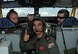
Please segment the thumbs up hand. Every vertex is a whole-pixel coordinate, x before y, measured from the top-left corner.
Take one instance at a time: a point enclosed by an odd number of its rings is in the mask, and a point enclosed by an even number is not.
[[[29,39],[29,34],[26,33],[29,31],[25,30],[25,34],[23,39],[25,40],[23,41],[28,41]]]

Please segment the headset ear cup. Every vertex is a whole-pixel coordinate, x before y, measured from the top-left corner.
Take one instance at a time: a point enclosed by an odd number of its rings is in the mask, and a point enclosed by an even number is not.
[[[45,32],[46,28],[46,22],[43,20],[42,19],[43,25],[43,29]]]
[[[65,16],[65,17],[69,17],[69,11],[68,10],[64,10]]]
[[[43,25],[43,29],[45,32],[46,28],[46,25],[47,24]]]

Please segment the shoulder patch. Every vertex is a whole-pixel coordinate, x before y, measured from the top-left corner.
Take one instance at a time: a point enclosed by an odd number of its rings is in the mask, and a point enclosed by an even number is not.
[[[39,52],[40,51],[44,51],[45,50],[45,46],[42,45],[38,47]]]
[[[55,46],[55,44],[54,43],[50,43],[49,45],[48,43],[48,48],[51,48]]]
[[[47,36],[46,35],[45,40],[49,40],[50,38]]]

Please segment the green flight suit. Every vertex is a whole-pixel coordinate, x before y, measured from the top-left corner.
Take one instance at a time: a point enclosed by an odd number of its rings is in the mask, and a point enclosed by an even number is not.
[[[45,34],[40,40],[38,40],[36,48],[36,54],[59,54],[59,51],[54,39],[54,38]],[[43,50],[39,50],[39,48],[42,46],[44,49]],[[52,46],[49,46],[50,43]]]
[[[34,49],[36,49],[36,54],[60,54],[58,48],[56,44],[56,42],[54,38],[45,34],[39,39],[37,39],[36,36],[29,41],[27,42],[22,42],[21,44],[21,48],[25,50]],[[49,44],[50,44],[50,45],[49,46]]]

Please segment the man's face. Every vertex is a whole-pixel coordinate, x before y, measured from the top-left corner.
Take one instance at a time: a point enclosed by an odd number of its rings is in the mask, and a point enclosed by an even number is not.
[[[18,23],[18,15],[14,13],[11,13],[9,17],[12,22],[16,24]]]
[[[33,30],[37,35],[42,33],[43,31],[43,26],[42,21],[34,21],[33,26]]]
[[[62,23],[64,20],[64,13],[60,13],[56,16],[58,16],[57,21],[58,19],[58,22]]]
[[[31,21],[33,20],[33,16],[28,16],[28,20]]]

